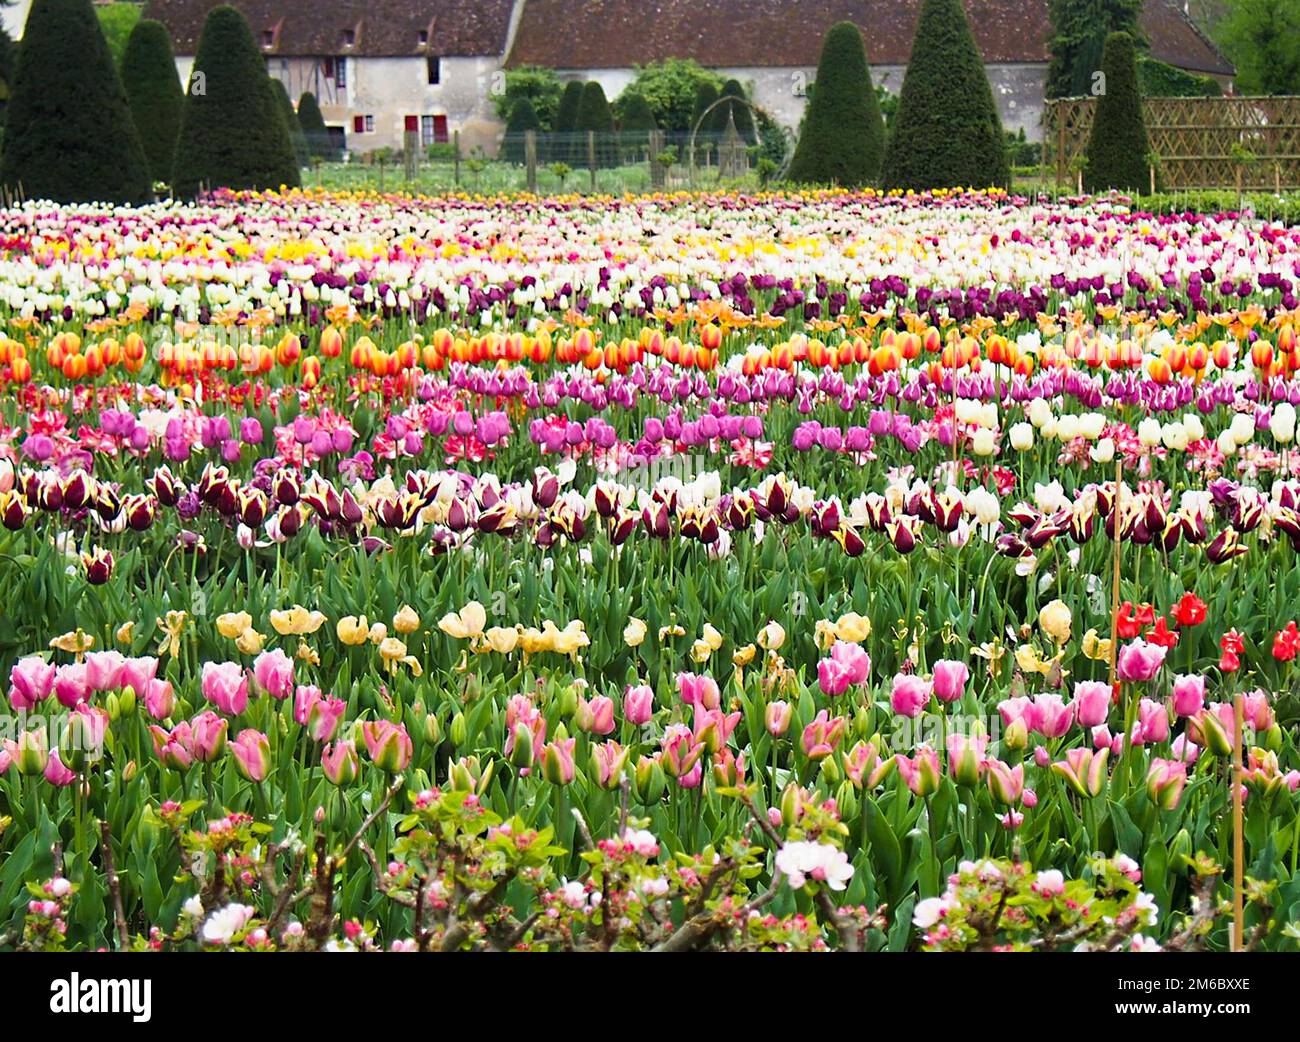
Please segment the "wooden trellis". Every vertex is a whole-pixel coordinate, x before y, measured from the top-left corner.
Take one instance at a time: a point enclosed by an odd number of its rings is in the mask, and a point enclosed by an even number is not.
[[[1144,98],[1144,112],[1152,153],[1157,159],[1160,185],[1168,189],[1232,187],[1271,190],[1300,187],[1300,96],[1258,97]],[[1086,97],[1048,101],[1044,111],[1044,160],[1054,172],[1058,189],[1075,184],[1091,130],[1097,98]]]

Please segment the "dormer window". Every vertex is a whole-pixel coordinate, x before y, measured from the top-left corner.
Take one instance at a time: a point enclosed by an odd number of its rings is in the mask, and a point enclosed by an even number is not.
[[[356,37],[355,29],[344,29],[342,33],[343,43],[344,47],[351,47],[355,45]]]
[[[261,38],[261,44],[264,49],[271,49],[274,45],[275,34],[273,29],[267,29],[262,31]]]
[[[429,38],[429,34],[427,30],[420,30],[418,33],[418,44],[421,46],[427,46]]]

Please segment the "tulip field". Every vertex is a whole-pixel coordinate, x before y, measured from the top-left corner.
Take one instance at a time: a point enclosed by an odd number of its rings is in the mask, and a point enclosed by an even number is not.
[[[0,948],[28,950],[1085,950],[1295,950],[1300,939],[1300,561],[1300,229],[1241,213],[1150,215],[1117,200],[1040,202],[998,193],[428,197],[310,192],[235,194],[129,209],[29,204],[0,211],[0,677]]]

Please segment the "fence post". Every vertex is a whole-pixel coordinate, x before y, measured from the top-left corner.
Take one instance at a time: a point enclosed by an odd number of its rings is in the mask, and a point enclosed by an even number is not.
[[[656,189],[663,189],[666,179],[666,172],[663,165],[658,158],[664,151],[664,131],[655,129],[649,132],[648,143],[651,186]]]
[[[535,130],[529,129],[525,131],[524,144],[527,188],[530,193],[535,193],[537,189],[537,135]]]
[[[1052,106],[1057,123],[1058,138],[1057,159],[1057,174],[1056,179],[1058,194],[1064,182],[1065,169],[1065,131],[1064,120],[1060,104]]]
[[[379,189],[381,193],[385,190],[385,157],[381,154],[379,158]]]
[[[586,146],[587,154],[587,159],[590,175],[590,190],[594,194],[596,190],[596,167],[595,134],[595,130],[588,130]]]
[[[453,132],[453,163],[454,183],[458,188],[460,184],[460,142],[459,129]]]
[[[416,179],[418,172],[418,151],[419,132],[407,130],[404,134],[404,173],[405,179],[408,183]]]

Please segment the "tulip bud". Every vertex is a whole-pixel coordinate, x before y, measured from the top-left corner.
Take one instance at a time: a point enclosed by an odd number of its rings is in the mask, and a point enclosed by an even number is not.
[[[1009,724],[1003,731],[1002,740],[1003,747],[1010,750],[1022,750],[1028,747],[1028,727],[1023,717],[1018,717]]]
[[[457,712],[452,719],[450,729],[450,737],[454,746],[458,748],[466,744],[468,736],[468,726],[463,713]]]
[[[132,686],[126,685],[120,693],[119,704],[119,712],[121,716],[129,716],[134,713],[137,703],[136,692]]]
[[[1268,728],[1264,735],[1264,747],[1268,750],[1275,753],[1280,752],[1282,745],[1282,730],[1275,721],[1272,726]]]
[[[531,729],[525,722],[521,721],[515,724],[513,733],[514,741],[509,758],[512,766],[523,770],[532,768],[534,760],[534,737]]]
[[[858,815],[860,802],[855,788],[849,781],[841,783],[836,793],[836,806],[842,821],[852,820]]]
[[[111,692],[106,696],[105,705],[109,715],[109,719],[114,722],[118,720],[121,714],[121,700],[117,692]]]
[[[782,824],[787,827],[794,825],[798,820],[803,808],[803,794],[797,783],[791,782],[786,787],[782,793],[780,801],[780,808]]]
[[[634,785],[638,801],[645,805],[655,805],[662,796],[667,782],[666,776],[656,759],[642,755],[638,760],[634,773]]]
[[[844,777],[835,756],[827,757],[820,761],[820,771],[828,786],[834,786],[844,779]]]
[[[129,783],[135,778],[138,773],[138,763],[133,759],[128,762],[124,768],[122,774],[122,778],[125,783]]]
[[[442,729],[438,717],[434,714],[428,714],[424,716],[423,723],[424,734],[426,741],[432,745],[440,744],[442,737]]]

